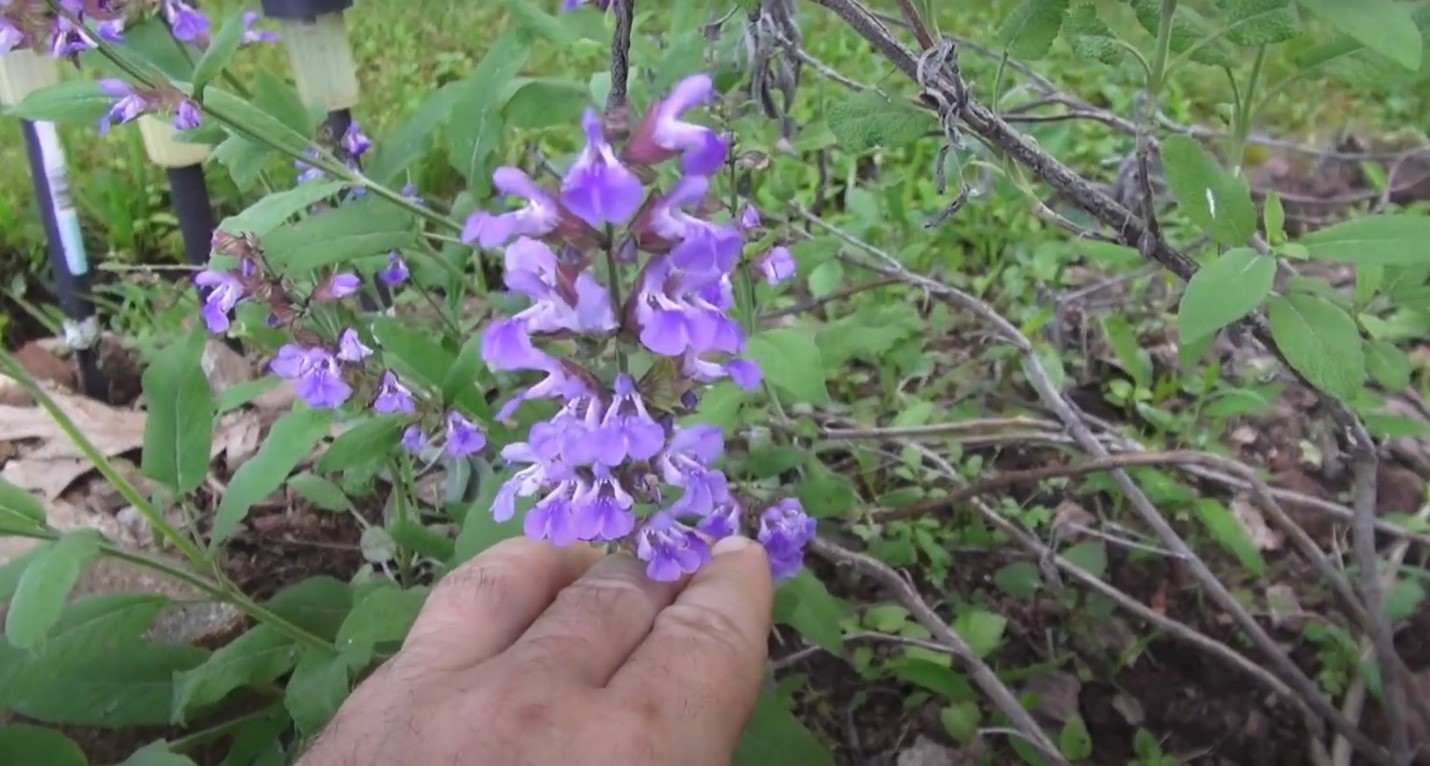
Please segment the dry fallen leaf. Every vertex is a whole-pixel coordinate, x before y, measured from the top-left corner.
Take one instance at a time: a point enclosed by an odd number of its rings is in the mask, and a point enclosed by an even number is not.
[[[253,375],[252,367],[248,360],[224,343],[210,339],[206,342],[201,358],[201,366],[215,397],[235,385],[252,379]]]
[[[48,500],[56,498],[79,477],[91,469],[90,464],[44,409],[37,407],[0,406],[0,441],[36,440],[40,442],[35,448],[22,451],[22,457],[8,461],[0,476],[22,488],[39,493]],[[84,434],[103,455],[111,457],[142,447],[145,413],[119,409],[85,397],[53,392],[51,396],[70,419],[82,427]]]
[[[212,458],[223,454],[225,467],[230,474],[242,463],[250,458],[257,452],[261,439],[263,422],[259,413],[252,411],[238,411],[225,414],[219,421],[215,429],[211,452]]]
[[[1278,550],[1284,544],[1284,536],[1270,527],[1256,503],[1248,495],[1238,495],[1231,500],[1230,505],[1233,514],[1247,532],[1250,539],[1258,549],[1268,551]]]

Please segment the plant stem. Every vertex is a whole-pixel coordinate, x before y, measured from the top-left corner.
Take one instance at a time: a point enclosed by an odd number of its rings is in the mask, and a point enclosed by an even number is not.
[[[1171,36],[1178,0],[1162,0],[1159,24],[1153,59],[1150,65],[1151,74],[1148,83],[1149,100],[1155,102],[1164,86],[1168,69],[1167,65],[1171,42]]]
[[[1255,111],[1255,98],[1263,67],[1267,46],[1262,45],[1257,48],[1250,73],[1243,93],[1238,97],[1233,128],[1231,159],[1234,174],[1241,175],[1244,162],[1246,145]]]
[[[612,304],[619,318],[624,312],[624,305],[622,287],[622,271],[615,252],[616,247],[613,227],[607,225],[605,231],[605,240],[603,248],[608,274],[608,287]],[[625,374],[628,370],[628,361],[618,333],[615,340],[615,351],[619,373]]]

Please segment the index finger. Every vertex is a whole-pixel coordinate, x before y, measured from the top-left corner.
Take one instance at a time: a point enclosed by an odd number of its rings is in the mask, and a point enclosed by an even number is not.
[[[623,696],[659,722],[683,733],[690,752],[707,759],[711,753],[732,753],[754,707],[764,670],[773,597],[770,566],[763,548],[747,538],[731,537],[716,543],[712,560],[698,571],[672,605],[659,612],[650,633],[606,685],[609,690]]]

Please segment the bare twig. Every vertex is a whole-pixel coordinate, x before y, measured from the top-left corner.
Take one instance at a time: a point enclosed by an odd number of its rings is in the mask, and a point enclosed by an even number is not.
[[[821,297],[812,299],[793,306],[764,313],[757,318],[761,321],[768,321],[782,317],[796,315],[815,310],[829,303],[849,298],[861,293],[901,283],[897,280],[889,278],[881,278],[835,291]]]
[[[607,115],[616,115],[624,112],[627,106],[627,91],[629,72],[629,54],[634,13],[635,0],[614,0],[611,4],[615,20],[615,26],[612,40],[610,64],[611,81],[606,106]]]
[[[1053,763],[1067,766],[1068,762],[1010,690],[996,675],[924,600],[910,583],[896,571],[877,559],[845,548],[822,538],[817,538],[810,542],[810,551],[836,564],[848,566],[877,581],[951,654],[955,657],[972,679],[1017,729]]]
[[[1174,554],[1185,559],[1188,569],[1209,596],[1224,609],[1289,683],[1317,710],[1374,762],[1383,766],[1395,766],[1390,756],[1344,718],[1315,683],[1295,664],[1182,539],[1124,470],[1112,470],[1112,478],[1142,520]],[[1054,412],[1077,444],[1095,458],[1104,459],[1110,455],[1078,413],[1059,392],[1039,360],[1030,341],[1010,322],[985,303],[956,288],[908,271],[893,256],[874,246],[859,240],[810,214],[796,203],[792,209],[808,222],[875,257],[879,263],[861,263],[865,268],[885,276],[896,276],[987,322],[1007,342],[1015,347],[1022,357],[1027,378],[1045,405]],[[865,13],[850,0],[815,0],[836,10],[845,9],[857,19]],[[1146,232],[1139,221],[1136,225],[1139,232]],[[1041,154],[1038,149],[1027,147],[1034,153]]]

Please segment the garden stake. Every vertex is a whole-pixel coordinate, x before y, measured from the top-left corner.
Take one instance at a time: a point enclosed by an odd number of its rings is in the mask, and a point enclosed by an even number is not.
[[[359,86],[343,13],[352,6],[352,0],[262,0],[263,15],[279,20],[281,38],[288,51],[300,100],[306,105],[321,107],[327,114],[320,129],[321,143],[331,146],[339,142],[353,124],[352,109],[359,101]],[[377,282],[378,303],[365,291],[359,296],[364,310],[374,311],[390,303],[390,296],[384,284]]]
[[[109,386],[98,366],[97,349],[100,333],[91,298],[91,279],[78,216],[70,199],[65,156],[54,124],[50,122],[22,120],[26,151],[46,238],[56,293],[66,318],[63,327],[64,342],[75,352],[80,386],[85,395],[103,401],[108,400]],[[59,72],[54,60],[22,48],[0,56],[0,103],[9,105],[18,103],[31,93],[59,82]]]

